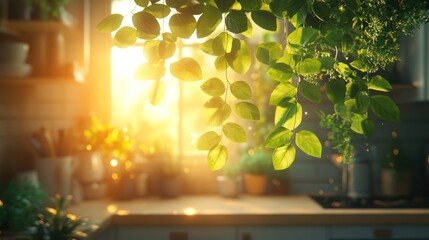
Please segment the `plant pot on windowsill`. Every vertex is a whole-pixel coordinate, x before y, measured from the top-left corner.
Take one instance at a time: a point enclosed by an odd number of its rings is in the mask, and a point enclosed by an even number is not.
[[[244,174],[244,188],[246,193],[252,195],[263,195],[267,193],[268,185],[268,179],[267,175],[271,166],[272,169],[271,155],[262,149],[256,148],[258,149],[250,149],[241,157],[240,162],[240,166],[241,170]]]
[[[218,191],[219,195],[223,197],[234,198],[239,197],[239,196],[242,191],[242,177],[239,175],[240,173],[237,165],[229,165],[225,167],[224,171],[224,175],[217,176],[216,181],[217,179],[217,183]]]

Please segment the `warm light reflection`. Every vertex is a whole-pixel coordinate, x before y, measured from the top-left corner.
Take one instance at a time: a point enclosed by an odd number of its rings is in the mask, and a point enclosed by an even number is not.
[[[70,214],[70,213],[66,215],[68,219],[69,217],[69,219],[74,221],[77,220],[77,216],[73,214]]]
[[[108,208],[106,209],[109,214],[113,214],[116,213],[117,209],[118,211],[118,207],[114,204],[110,204],[106,207]]]
[[[184,214],[187,215],[195,215],[197,211],[195,211],[197,210],[191,207],[189,207],[184,209]]]
[[[119,179],[119,175],[116,173],[112,173],[111,177],[112,177],[113,180],[118,180]]]
[[[3,203],[0,199],[0,206],[3,206]]]
[[[87,146],[85,147],[87,151],[91,151],[93,147],[91,146],[93,145],[87,144],[89,145],[85,145]]]
[[[396,131],[394,131],[390,134],[392,134],[392,138],[397,138],[398,134]]]
[[[110,164],[112,167],[117,167],[118,165],[118,161],[115,159],[111,159]]]
[[[393,151],[393,153],[396,157],[399,153],[399,151],[396,147]]]
[[[125,210],[119,210],[115,213],[118,215],[128,215],[129,213],[129,211]]]

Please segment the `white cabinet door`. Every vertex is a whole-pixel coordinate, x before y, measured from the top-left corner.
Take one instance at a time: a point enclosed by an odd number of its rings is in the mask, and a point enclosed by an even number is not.
[[[116,235],[117,239],[115,240],[236,240],[236,228],[232,227],[121,227],[117,229]]]
[[[429,226],[421,225],[382,225],[378,226],[336,226],[332,227],[331,232],[331,240],[341,240],[354,239],[352,240],[360,239],[364,240],[371,239],[394,239],[401,240],[405,239],[410,240],[424,239],[429,240]]]
[[[325,227],[319,226],[287,226],[255,226],[257,227],[250,226],[245,227],[239,227],[239,236],[238,240],[327,240],[327,232]]]

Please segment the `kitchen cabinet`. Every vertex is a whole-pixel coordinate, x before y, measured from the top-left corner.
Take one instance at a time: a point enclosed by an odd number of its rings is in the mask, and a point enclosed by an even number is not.
[[[238,227],[238,232],[239,236],[238,240],[290,240],[327,240],[327,232],[325,227],[319,226],[261,226],[259,227],[249,226]]]
[[[194,227],[196,226],[188,227],[160,227],[122,227],[116,228],[114,235],[116,236],[116,240],[184,240],[220,240],[218,239],[227,240],[236,240],[236,229],[233,227],[214,226],[212,227]]]
[[[378,226],[337,226],[331,227],[330,233],[330,239],[333,240],[355,240],[386,239],[411,240],[424,239],[429,240],[429,226],[425,225],[380,225]]]

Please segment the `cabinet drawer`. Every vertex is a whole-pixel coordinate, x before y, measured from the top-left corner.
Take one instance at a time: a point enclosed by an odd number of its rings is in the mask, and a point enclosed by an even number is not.
[[[246,227],[239,227],[239,236],[238,240],[326,240],[327,236],[326,227],[310,226],[287,226],[283,227],[277,226],[265,226],[257,227],[250,226]]]
[[[332,227],[331,232],[331,240],[339,240],[348,239],[352,240],[359,239],[410,239],[429,239],[429,226],[419,225],[408,226],[406,225],[382,225],[378,226],[346,226]]]
[[[234,227],[121,227],[117,229],[117,240],[220,240],[218,239],[227,240],[236,240],[236,231]]]

